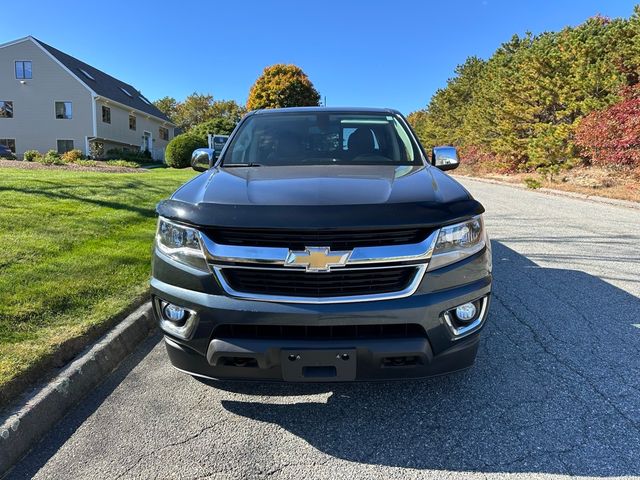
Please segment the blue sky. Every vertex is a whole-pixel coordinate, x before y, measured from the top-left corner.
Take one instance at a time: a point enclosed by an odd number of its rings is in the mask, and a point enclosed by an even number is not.
[[[408,113],[424,106],[436,89],[444,86],[456,66],[473,54],[487,59],[498,45],[517,33],[557,30],[566,25],[575,25],[598,13],[612,17],[629,17],[633,10],[633,1],[605,0],[540,1],[500,0],[446,1],[287,1],[219,1],[113,0],[100,2],[60,0],[54,1],[6,0],[3,4],[3,27],[0,31],[0,43],[28,35],[32,35],[137,87],[151,100],[167,95],[181,99],[194,91],[212,93],[216,99],[233,99],[244,104],[250,87],[265,66],[275,63],[295,63],[304,69],[329,105],[388,106]]]

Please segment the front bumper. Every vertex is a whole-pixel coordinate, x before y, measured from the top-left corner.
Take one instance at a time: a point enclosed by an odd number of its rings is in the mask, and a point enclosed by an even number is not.
[[[479,344],[479,332],[484,324],[484,317],[478,330],[463,338],[456,338],[445,322],[444,312],[463,303],[490,296],[491,287],[491,251],[486,249],[462,261],[427,273],[417,291],[411,296],[399,299],[341,304],[298,304],[255,301],[233,298],[224,293],[211,274],[186,267],[158,253],[154,255],[152,284],[152,296],[190,309],[197,315],[197,324],[187,341],[165,333],[165,341],[170,360],[175,367],[191,374],[216,379],[256,379],[274,381],[292,380],[303,381],[335,381],[416,378],[443,374],[467,368],[473,364]],[[311,339],[286,339],[214,337],[214,329],[224,324],[245,325],[317,326],[346,326],[378,324],[404,324],[421,325],[425,335],[397,338]],[[297,363],[289,364],[286,359],[291,355],[300,357],[304,369],[319,363],[330,363],[331,355],[339,356],[345,353],[350,359],[346,362],[335,361],[335,371],[319,370],[308,376],[295,374]],[[154,307],[157,319],[159,314],[155,300]]]
[[[273,342],[268,341],[215,339],[211,343],[211,350],[207,358],[165,335],[165,344],[170,360],[174,367],[186,373],[210,379],[229,379],[279,381],[287,380],[302,381],[327,381],[382,380],[419,378],[449,373],[470,367],[474,362],[479,343],[479,336],[475,335],[457,344],[439,355],[434,356],[428,340],[424,338],[388,340],[361,340],[356,343],[347,340],[333,341],[331,343],[293,340]],[[338,369],[330,370],[327,374],[297,375],[291,379],[287,377],[284,369],[286,365],[283,353],[288,356],[289,351],[316,353],[326,350],[331,352],[356,351],[355,375],[344,374]],[[215,360],[231,356],[256,358],[257,362],[241,366],[229,365]],[[415,358],[415,364],[405,365],[391,365],[387,358]],[[332,365],[328,360],[321,366]]]

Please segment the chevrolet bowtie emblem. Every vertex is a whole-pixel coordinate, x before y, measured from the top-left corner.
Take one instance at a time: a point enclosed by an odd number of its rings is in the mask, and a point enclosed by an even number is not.
[[[305,267],[307,272],[326,272],[330,271],[331,267],[343,267],[347,263],[352,251],[345,251],[331,252],[330,247],[306,247],[304,251],[289,251],[288,255],[285,261],[285,266],[294,267]]]

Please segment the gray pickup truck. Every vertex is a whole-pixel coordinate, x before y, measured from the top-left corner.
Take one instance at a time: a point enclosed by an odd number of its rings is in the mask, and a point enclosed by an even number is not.
[[[454,147],[437,147],[428,157],[401,113],[390,109],[308,107],[252,111],[238,124],[221,153],[206,149],[195,150],[191,165],[202,172],[157,206],[159,217],[154,249],[151,288],[154,310],[164,334],[169,358],[176,368],[192,375],[216,379],[247,379],[299,382],[413,378],[442,374],[470,367],[475,360],[481,330],[487,317],[492,281],[491,251],[482,216],[484,208],[457,182],[442,171],[457,167],[459,159]]]

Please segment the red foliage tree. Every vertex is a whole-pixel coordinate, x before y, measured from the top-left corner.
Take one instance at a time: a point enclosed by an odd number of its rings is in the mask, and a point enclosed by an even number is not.
[[[592,163],[602,165],[640,167],[640,85],[626,88],[622,92],[622,100],[601,111],[595,111],[586,116],[581,122],[575,133],[575,142],[582,152]]]

